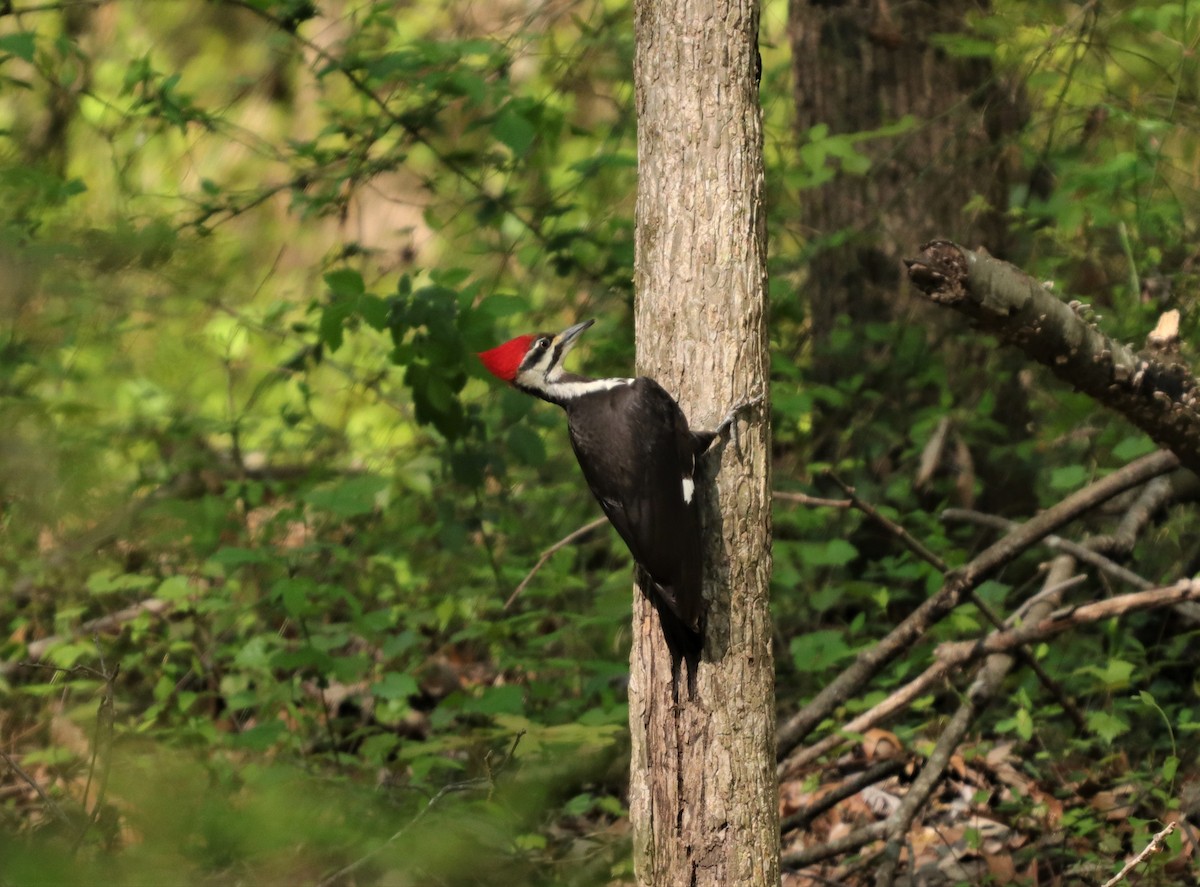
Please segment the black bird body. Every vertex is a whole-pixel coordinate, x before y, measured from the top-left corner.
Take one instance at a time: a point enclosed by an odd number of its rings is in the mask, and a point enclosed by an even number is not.
[[[480,355],[488,370],[527,393],[562,407],[567,415],[570,440],[588,486],[650,582],[642,584],[656,607],[678,677],[680,660],[688,662],[689,686],[693,686],[703,644],[705,607],[702,591],[703,544],[695,473],[698,459],[716,437],[716,432],[692,432],[679,405],[656,381],[647,377],[592,379],[562,371],[562,362],[578,335],[592,323],[588,320],[556,336],[545,334],[522,336]]]
[[[664,624],[664,633],[688,647],[684,653],[697,652],[702,644],[703,617],[701,524],[695,493],[696,458],[712,439],[692,433],[678,404],[655,380],[641,376],[622,386],[582,396],[565,404],[571,443],[590,489],[636,561],[646,571],[669,610],[686,631],[678,632]]]

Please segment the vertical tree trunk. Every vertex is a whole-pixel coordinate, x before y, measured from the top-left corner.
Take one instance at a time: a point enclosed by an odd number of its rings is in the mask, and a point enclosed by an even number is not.
[[[872,0],[792,0],[788,8],[798,137],[803,141],[811,127],[822,123],[833,134],[871,131],[913,114],[918,123],[912,131],[859,143],[856,148],[873,161],[866,175],[841,175],[812,192],[800,213],[816,240],[842,231],[851,234],[815,251],[805,292],[811,297],[814,338],[824,342],[838,313],[848,313],[857,320],[890,317],[900,279],[901,259],[922,241],[951,229],[971,244],[984,243],[993,254],[1003,254],[1008,246],[1007,207],[1012,161],[1005,139],[1023,126],[1025,116],[1018,91],[1007,88],[985,58],[954,58],[935,45],[930,36],[962,33],[967,15],[979,9],[977,2],[920,0],[900,5]],[[972,211],[966,207],[974,197],[984,198]]]
[[[639,371],[656,378],[680,400],[693,428],[713,427],[733,404],[767,389],[766,286],[761,116],[758,103],[757,6],[755,0],[635,0],[639,176],[637,212],[636,325]],[[729,445],[709,453],[700,484],[707,538],[705,594],[709,608],[705,650],[693,699],[673,700],[671,663],[653,607],[637,593],[630,693],[632,744],[631,809],[639,883],[658,885],[773,885],[779,882],[778,798],[774,771],[775,723],[768,585],[770,572],[769,419],[765,406],[746,415],[739,449]]]

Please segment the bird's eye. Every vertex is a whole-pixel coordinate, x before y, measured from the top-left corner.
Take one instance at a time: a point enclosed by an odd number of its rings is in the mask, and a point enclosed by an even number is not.
[[[538,340],[536,344],[539,349],[544,350],[549,347],[550,342],[547,338],[543,338]]]

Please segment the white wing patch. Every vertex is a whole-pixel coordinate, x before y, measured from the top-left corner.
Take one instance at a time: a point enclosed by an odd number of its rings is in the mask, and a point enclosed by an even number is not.
[[[684,477],[682,480],[682,490],[684,502],[690,504],[694,495],[695,485],[693,479],[689,477]]]

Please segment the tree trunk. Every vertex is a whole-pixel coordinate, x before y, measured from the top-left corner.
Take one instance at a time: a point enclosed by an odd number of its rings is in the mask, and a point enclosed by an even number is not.
[[[825,342],[838,314],[847,313],[857,321],[889,318],[901,277],[900,260],[913,245],[950,230],[970,245],[982,243],[996,256],[1007,253],[1008,226],[1005,214],[1013,169],[1006,139],[1020,129],[1026,119],[1020,94],[1007,88],[985,58],[955,58],[932,42],[931,36],[962,33],[967,15],[980,9],[976,2],[919,0],[900,5],[874,0],[791,0],[789,12],[797,134],[802,143],[813,126],[826,125],[831,135],[873,131],[913,114],[917,126],[903,133],[856,143],[856,150],[870,158],[872,167],[863,175],[840,174],[808,195],[800,214],[815,244],[805,289],[811,300],[813,335],[818,344]],[[983,198],[969,210],[972,198]]]
[[[637,212],[636,325],[639,370],[658,379],[680,402],[694,429],[713,428],[731,405],[767,389],[766,285],[761,116],[758,104],[757,6],[754,0],[637,0],[635,81],[637,90],[639,177]],[[770,571],[769,414],[762,406],[742,416],[740,446],[719,446],[706,457],[699,484],[707,540],[705,595],[708,605],[706,644],[693,699],[683,685],[674,700],[671,660],[653,607],[641,592],[635,595],[635,627],[631,666],[630,715],[633,751],[630,802],[638,883],[650,885],[773,885],[779,882],[778,797],[774,770],[775,724],[768,588]]]

